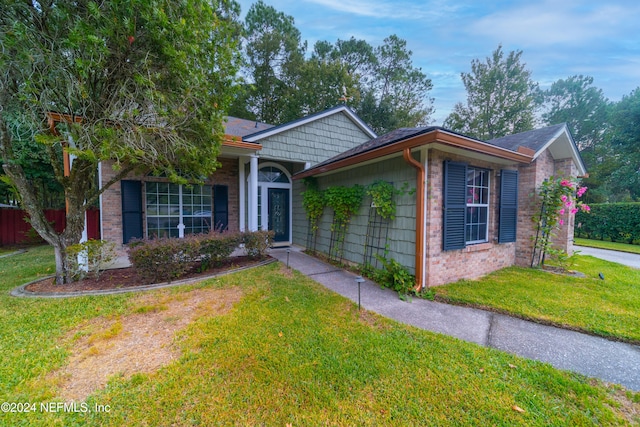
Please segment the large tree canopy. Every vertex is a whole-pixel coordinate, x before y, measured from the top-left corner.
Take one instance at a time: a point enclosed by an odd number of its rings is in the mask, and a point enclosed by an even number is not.
[[[590,188],[585,198],[588,202],[602,201],[603,190],[606,192],[603,177],[610,175],[613,157],[610,152],[610,146],[606,139],[609,131],[608,114],[609,103],[602,90],[593,86],[593,77],[577,75],[555,81],[549,89],[541,92],[545,107],[542,117],[543,124],[552,125],[566,123],[571,131],[590,175],[583,183]]]
[[[260,1],[251,6],[245,18],[245,72],[251,81],[245,97],[241,98],[242,105],[235,108],[240,109],[248,109],[258,120],[268,123],[277,124],[291,120],[290,116],[298,114],[298,105],[295,101],[300,72],[304,59],[305,45],[301,43],[300,31],[295,27],[293,18]]]
[[[627,201],[640,199],[640,86],[613,106],[610,118],[612,128],[610,134],[610,152],[613,159],[614,167],[610,169],[610,173],[606,182],[607,189],[616,196],[615,200],[609,197],[609,201]]]
[[[534,124],[534,115],[536,107],[536,96],[537,84],[531,80],[531,73],[521,61],[522,51],[512,51],[506,57],[500,45],[485,62],[476,59],[471,62],[471,73],[461,73],[463,82],[467,92],[467,104],[458,103],[454,106],[454,110],[444,122],[444,126],[453,130],[481,139],[488,140],[515,133],[531,130]]]
[[[15,187],[36,231],[55,248],[58,284],[70,279],[65,264],[66,247],[79,241],[83,226],[84,213],[104,189],[95,187],[98,163],[111,158],[119,172],[114,181],[135,168],[165,173],[174,180],[196,179],[211,173],[216,167],[216,156],[223,131],[222,120],[236,73],[239,6],[234,1],[186,0],[117,0],[104,2],[59,0],[42,1],[4,0],[0,14],[0,150],[4,171]],[[16,141],[21,139],[12,129],[30,129],[29,138],[45,147],[57,181],[63,186],[67,202],[67,228],[59,236],[44,218],[41,198],[32,188],[17,155]],[[69,176],[64,176],[59,154],[62,144],[75,158]],[[56,133],[50,130],[46,117],[58,122]]]
[[[245,19],[245,39],[244,72],[247,82],[233,104],[231,112],[242,117],[255,119],[274,124],[281,124],[341,103],[347,103],[377,132],[382,133],[401,127],[428,124],[431,119],[433,100],[427,96],[432,87],[431,81],[420,69],[413,66],[411,57],[412,53],[407,47],[406,41],[394,35],[387,37],[382,45],[374,48],[365,41],[352,38],[348,40],[339,40],[334,44],[324,41],[318,41],[311,52],[307,52],[307,43],[302,41],[300,32],[295,26],[294,19],[260,0],[251,6]]]
[[[373,73],[369,78],[364,80],[362,87],[363,96],[361,103],[355,106],[360,116],[378,133],[388,132],[401,127],[410,127],[427,125],[431,120],[431,116],[434,111],[432,105],[433,99],[427,96],[432,87],[432,81],[418,68],[413,67],[411,58],[412,52],[407,49],[406,41],[394,35],[386,37],[383,44],[374,50],[375,61],[371,66]]]
[[[578,75],[555,81],[548,90],[542,92],[544,101],[549,107],[542,115],[543,122],[548,125],[567,123],[579,148],[583,150],[593,147],[600,142],[607,128],[607,110],[608,102],[602,90],[593,86],[593,77]]]

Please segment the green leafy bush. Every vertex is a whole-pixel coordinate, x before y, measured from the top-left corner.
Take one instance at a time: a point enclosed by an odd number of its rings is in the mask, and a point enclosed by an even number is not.
[[[408,269],[394,259],[386,259],[376,254],[376,258],[382,263],[383,268],[374,270],[371,276],[372,280],[378,283],[382,286],[389,288],[397,292],[402,299],[413,292],[415,284],[415,277],[410,273]]]
[[[357,185],[350,187],[340,186],[330,187],[324,191],[324,197],[327,206],[333,209],[334,213],[334,225],[340,227],[346,228],[351,218],[359,209],[365,193],[364,187]]]
[[[262,230],[262,231],[245,232],[242,236],[242,240],[247,256],[252,259],[260,259],[265,257],[268,250],[273,243],[274,233],[273,231]]]
[[[609,240],[616,242],[634,244],[640,244],[640,203],[615,203],[613,204],[597,204],[591,205],[591,211],[588,215],[579,211],[576,215],[575,224],[575,236],[599,240]]]
[[[396,189],[392,183],[382,180],[377,180],[366,187],[366,194],[372,198],[372,202],[375,207],[378,214],[383,218],[391,220],[395,219],[396,208],[396,204],[394,200],[394,196],[399,195],[403,195],[411,192],[407,190],[408,184],[405,182],[401,189]]]
[[[214,232],[203,234],[193,237],[199,240],[199,250],[201,266],[201,271],[205,271],[211,267],[219,264],[230,256],[234,250],[242,242],[242,237],[241,233],[227,232],[220,233]]]
[[[115,244],[112,242],[91,239],[85,242],[80,243],[67,247],[67,264],[74,280],[81,280],[88,276],[92,276],[97,280],[101,272],[109,266],[116,258]]]
[[[205,271],[229,258],[234,250],[240,243],[244,243],[247,254],[250,258],[259,259],[264,257],[273,240],[273,231],[257,231],[244,233],[232,232],[213,232],[187,236],[183,238],[161,238],[131,241],[128,246],[128,253],[129,259],[139,278],[146,284],[153,283],[170,282],[183,276],[192,268],[197,268],[199,262],[199,271]]]
[[[184,275],[188,270],[192,262],[194,262],[198,256],[200,243],[197,238],[187,238],[183,239],[171,238],[160,238],[149,240],[138,240],[128,247],[128,255],[131,263],[138,276],[145,284],[165,282],[169,282]]]

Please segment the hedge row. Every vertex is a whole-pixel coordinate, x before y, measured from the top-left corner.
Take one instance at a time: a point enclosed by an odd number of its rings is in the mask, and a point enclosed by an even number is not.
[[[617,203],[613,204],[598,204],[590,205],[591,210],[590,213],[580,212],[576,213],[575,224],[575,235],[579,237],[625,243],[636,244],[640,244],[640,203]]]
[[[229,257],[236,247],[243,243],[247,255],[253,259],[259,259],[266,256],[266,252],[271,245],[274,233],[270,231],[257,231],[255,232],[226,232],[222,233],[214,232],[187,236],[181,239],[175,238],[164,238],[137,240],[132,241],[128,247],[128,257],[139,278],[146,284],[153,283],[170,282],[183,276],[195,266],[204,271],[220,263]]]

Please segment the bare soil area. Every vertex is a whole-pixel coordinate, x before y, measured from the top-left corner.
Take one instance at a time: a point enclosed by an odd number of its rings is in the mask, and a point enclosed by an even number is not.
[[[142,294],[135,299],[133,314],[111,318],[98,318],[84,324],[72,331],[64,338],[64,342],[70,344],[72,353],[65,368],[51,374],[51,377],[58,386],[60,397],[68,401],[82,401],[97,390],[104,387],[111,376],[118,375],[128,378],[137,373],[151,373],[168,364],[181,355],[175,341],[175,335],[199,317],[222,315],[229,311],[235,303],[241,299],[242,293],[239,288],[221,289],[212,289],[204,288],[182,293],[157,292],[146,294]]]

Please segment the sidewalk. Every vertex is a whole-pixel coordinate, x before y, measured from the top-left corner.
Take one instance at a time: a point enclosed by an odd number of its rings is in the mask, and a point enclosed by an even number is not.
[[[608,382],[617,383],[636,391],[640,391],[640,346],[626,344],[558,328],[543,325],[477,309],[451,305],[415,298],[410,302],[401,301],[395,292],[383,288],[367,279],[361,286],[361,304],[363,308],[410,325],[512,353],[524,357],[548,363],[557,368],[577,372],[590,377],[596,377]],[[353,273],[343,270],[302,253],[299,248],[291,247],[289,255],[286,248],[273,249],[269,254],[286,264],[288,256],[290,266],[330,289],[354,301],[358,302],[358,287]]]
[[[636,254],[632,253],[603,249],[575,245],[573,250],[579,251],[580,255],[588,255],[608,261],[614,262],[635,268],[640,268],[640,254]]]

